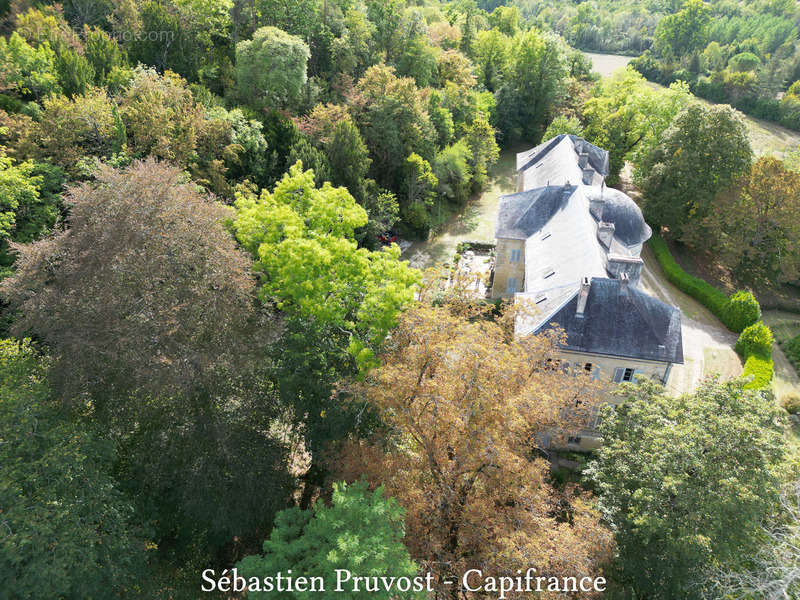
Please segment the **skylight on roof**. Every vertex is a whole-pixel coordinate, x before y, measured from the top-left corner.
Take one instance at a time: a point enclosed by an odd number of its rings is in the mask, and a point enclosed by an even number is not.
[[[551,232],[546,232],[542,235],[541,240],[543,241],[547,239],[552,236]]]
[[[548,267],[543,270],[542,275],[542,279],[546,279],[554,275],[555,271],[552,267]]]
[[[536,304],[539,304],[547,299],[547,297],[546,293],[542,292],[538,294],[537,294],[534,299]]]

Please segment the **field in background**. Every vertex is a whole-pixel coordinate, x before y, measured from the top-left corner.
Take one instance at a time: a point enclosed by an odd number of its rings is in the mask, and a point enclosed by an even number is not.
[[[749,116],[743,114],[753,149],[756,154],[774,154],[781,157],[787,150],[796,149],[800,143],[800,133],[793,131],[774,123]],[[601,54],[584,52],[583,54],[593,61],[593,70],[605,78],[618,69],[623,68],[631,61],[632,57],[619,55]],[[705,100],[699,98],[696,100],[708,104],[712,104]],[[651,81],[650,85],[657,87],[663,87]]]

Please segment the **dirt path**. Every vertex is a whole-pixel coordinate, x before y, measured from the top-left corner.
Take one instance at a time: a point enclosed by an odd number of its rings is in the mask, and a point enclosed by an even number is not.
[[[515,192],[515,155],[522,148],[512,148],[503,151],[498,161],[491,170],[489,184],[482,193],[472,198],[462,210],[448,221],[440,234],[429,240],[415,242],[403,252],[402,258],[409,260],[412,266],[422,269],[441,263],[449,262],[452,258],[459,242],[465,241],[494,242],[499,196]]]
[[[649,247],[645,246],[642,252],[644,264],[640,286],[643,291],[681,309],[684,364],[673,367],[667,389],[676,394],[692,391],[703,376],[718,374],[723,380],[741,375],[742,365],[740,358],[733,349],[737,336],[726,329],[709,310],[668,282]]]

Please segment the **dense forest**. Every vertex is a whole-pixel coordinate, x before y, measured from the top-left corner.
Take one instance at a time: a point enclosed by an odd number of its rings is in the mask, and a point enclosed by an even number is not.
[[[780,123],[793,129],[800,129],[800,85],[792,87],[800,77],[800,48],[798,44],[798,24],[800,20],[797,3],[790,0],[703,1],[665,0],[607,2],[602,0],[582,2],[552,0],[545,2],[516,0],[522,17],[561,34],[573,47],[592,51],[627,54],[638,57],[634,67],[649,79],[666,85],[679,80],[689,83],[693,93],[710,101],[728,103],[748,114]]]
[[[402,260],[394,235],[425,240],[486,186],[501,149],[573,132],[610,151],[610,185],[618,182],[627,163],[653,229],[698,251],[719,246],[721,259],[742,287],[794,284],[800,279],[800,176],[793,161],[754,156],[739,114],[729,107],[705,107],[692,97],[731,81],[755,91],[737,95],[771,105],[788,125],[800,95],[794,2],[540,2],[277,0],[13,0],[0,3],[0,299],[0,598],[231,598],[232,580],[205,595],[201,572],[268,578],[280,571],[329,576],[337,569],[398,577],[432,573],[432,598],[467,598],[445,581],[475,567],[499,577],[534,567],[545,577],[604,576],[612,598],[746,598],[763,583],[796,593],[797,489],[797,463],[785,441],[786,412],[753,382],[705,380],[695,392],[675,399],[654,382],[621,385],[619,410],[602,409],[603,446],[581,473],[553,472],[536,440],[555,427],[580,426],[602,404],[603,390],[584,373],[567,378],[558,368],[559,334],[517,338],[513,326],[520,307],[476,301],[444,268],[421,273]],[[670,86],[657,90],[632,68],[600,81],[583,53],[574,48],[643,53],[635,69]],[[309,598],[297,591],[249,593],[247,597]],[[359,591],[344,597],[422,597]]]

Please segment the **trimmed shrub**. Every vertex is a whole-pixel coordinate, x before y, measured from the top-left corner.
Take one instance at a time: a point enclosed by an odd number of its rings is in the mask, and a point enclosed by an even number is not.
[[[751,292],[741,290],[734,293],[729,299],[728,314],[728,325],[732,331],[741,332],[751,325],[757,322],[761,317],[761,311],[759,303]]]
[[[681,290],[697,300],[706,307],[729,328],[728,315],[729,300],[726,294],[712,286],[703,280],[687,274],[677,263],[672,256],[663,238],[654,233],[650,239],[649,243],[667,279]]]
[[[674,259],[664,239],[654,232],[649,244],[667,279],[682,291],[691,296],[705,306],[730,330],[737,333],[741,332],[748,326],[757,321],[761,314],[760,306],[754,296],[749,291],[737,291],[730,298],[723,292],[702,279],[686,273]]]
[[[735,349],[738,353],[744,357],[755,355],[767,358],[771,356],[771,352],[774,339],[772,331],[760,321],[748,327],[742,332],[737,341]]]
[[[743,377],[747,377],[752,376],[752,380],[745,385],[745,389],[762,389],[768,387],[772,380],[773,374],[773,363],[772,359],[756,355],[750,355],[745,362],[743,373]]]
[[[800,414],[800,395],[793,393],[785,396],[782,401],[782,405],[785,410],[790,414]]]

